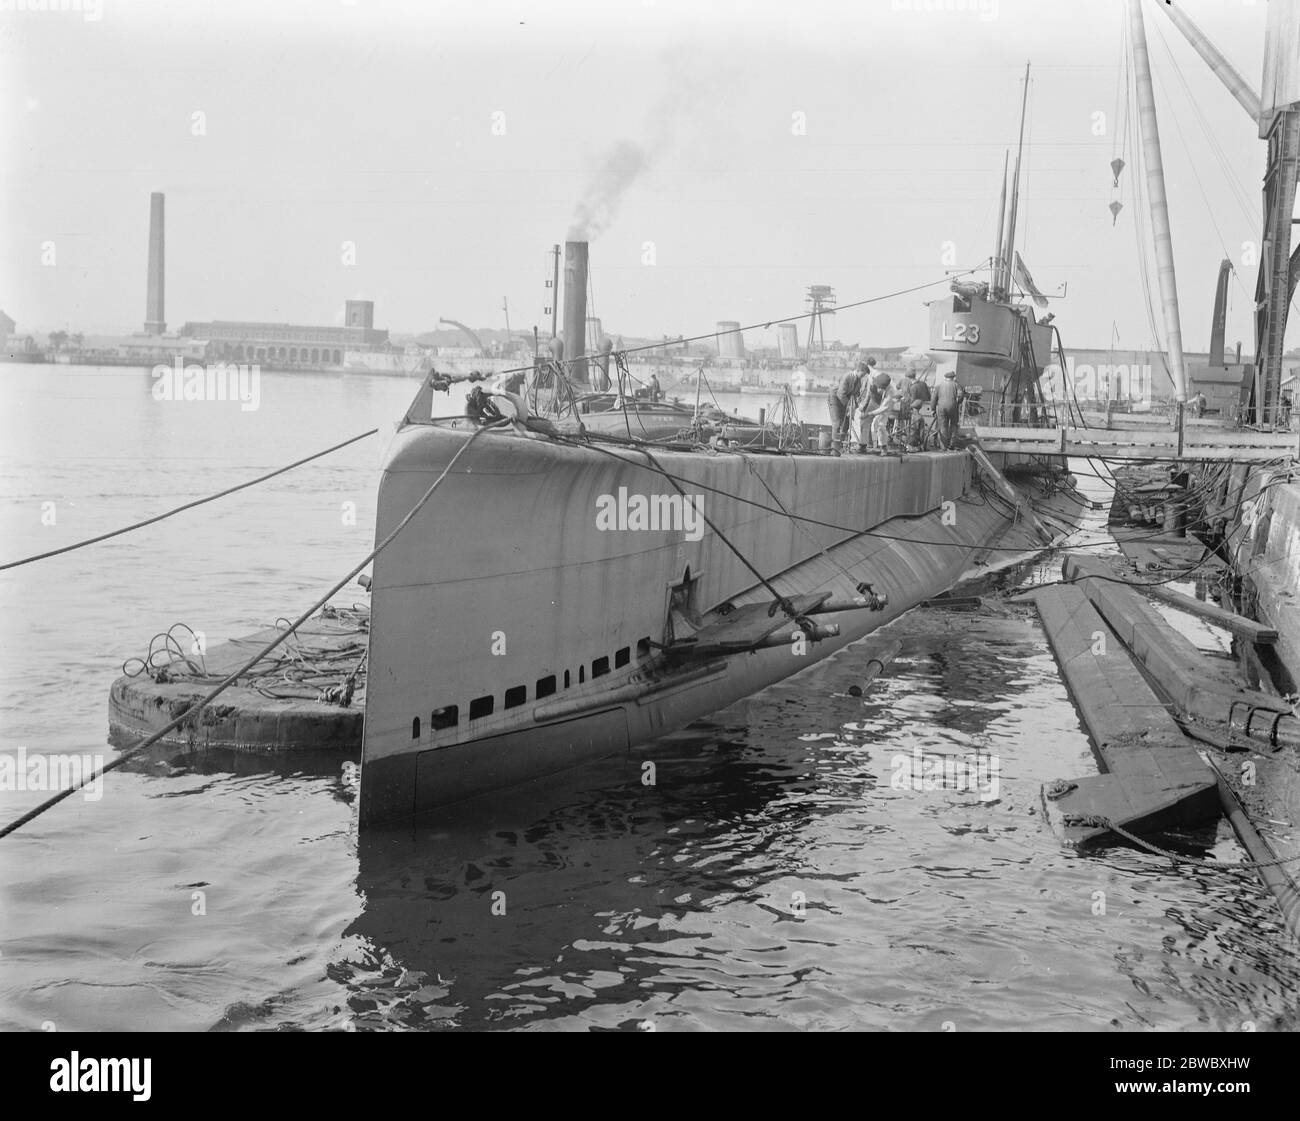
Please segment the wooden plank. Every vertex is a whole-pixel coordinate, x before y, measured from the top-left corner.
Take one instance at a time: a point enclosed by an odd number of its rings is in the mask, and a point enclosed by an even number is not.
[[[1101,442],[1066,442],[1062,450],[1066,454],[1080,456],[1104,456],[1112,458],[1143,459],[1173,459],[1176,455],[1176,446],[1167,445]]]
[[[1062,572],[1067,581],[1074,581],[1092,603],[1179,712],[1211,726],[1227,727],[1235,706],[1253,707],[1261,712],[1282,713],[1290,717],[1290,706],[1269,696],[1240,688],[1235,682],[1224,680],[1221,670],[1186,637],[1173,628],[1136,590],[1115,578],[1113,572],[1099,559],[1074,555],[1066,556]]]
[[[1182,746],[1186,739],[1163,700],[1151,688],[1134,665],[1123,644],[1079,588],[1072,586],[1055,586],[1038,593],[1035,603],[1059,666],[1093,740],[1094,754],[1105,771],[1132,771],[1132,754],[1113,747],[1141,742],[1148,745]]]
[[[1258,644],[1272,645],[1278,641],[1278,630],[1246,618],[1217,606],[1157,584],[1151,584],[1143,589],[1145,593],[1160,601],[1201,618],[1213,624]]]
[[[987,452],[1042,454],[1061,454],[1058,445],[1039,442],[1009,441],[981,441],[980,446]]]
[[[1274,447],[1185,447],[1182,456],[1178,455],[1176,443],[1134,443],[1068,442],[1059,447],[1036,440],[999,440],[980,442],[985,452],[1033,454],[1054,454],[1084,458],[1088,457],[1112,459],[1161,459],[1191,461],[1265,462],[1279,459],[1285,455],[1285,450]]]
[[[1223,461],[1256,462],[1279,458],[1287,454],[1300,455],[1300,437],[1287,433],[1267,433],[1219,428],[1189,427],[1184,432],[1181,444],[1179,432],[1165,427],[1130,428],[1074,428],[1038,429],[1018,427],[975,426],[975,434],[986,451],[1043,455],[1049,450],[1060,455],[1156,458]]]
[[[1072,779],[1075,788],[1060,798],[1052,798],[1045,786],[1042,802],[1046,818],[1053,831],[1067,843],[1082,848],[1112,837],[1111,831],[1094,826],[1076,824],[1078,817],[1103,817],[1140,836],[1182,827],[1194,827],[1218,816],[1219,802],[1217,787],[1211,783],[1192,788],[1167,786],[1160,780],[1114,774],[1103,774]]]
[[[1166,446],[1176,446],[1178,441],[1177,433],[1170,430],[1141,430],[1077,428],[1068,428],[1067,433],[1067,441],[1082,442],[1098,442],[1120,444],[1136,444]]]
[[[981,441],[990,440],[1009,440],[1035,442],[1044,442],[1050,444],[1058,444],[1060,437],[1059,433],[1064,430],[1049,428],[1038,429],[1022,427],[992,427],[976,426],[974,430],[976,435]]]
[[[1101,816],[1136,834],[1210,820],[1218,813],[1218,793],[1214,779],[1157,694],[1148,686],[1120,641],[1080,589],[1066,585],[1043,589],[1034,599],[1053,651],[1085,726],[1102,775],[1072,780],[1073,789],[1061,797],[1053,797],[1045,786],[1042,805],[1049,822],[1066,841],[1079,846],[1105,837],[1106,830],[1069,823],[1080,815]]]
[[[1265,462],[1286,458],[1287,452],[1286,448],[1268,447],[1202,447],[1185,448],[1181,459],[1185,461],[1206,461]],[[1291,457],[1295,459],[1295,449],[1291,453]]]
[[[1245,431],[1229,431],[1219,430],[1208,432],[1201,430],[1189,430],[1186,434],[1185,446],[1259,447],[1278,448],[1295,448],[1300,441],[1296,434],[1284,433],[1264,433]]]

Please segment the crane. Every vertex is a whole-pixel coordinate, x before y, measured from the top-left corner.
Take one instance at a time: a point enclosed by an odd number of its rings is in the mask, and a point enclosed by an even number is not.
[[[470,338],[473,344],[477,349],[480,356],[487,353],[482,343],[476,334],[464,324],[454,320],[440,317],[438,322],[441,324],[447,324],[457,328]]]

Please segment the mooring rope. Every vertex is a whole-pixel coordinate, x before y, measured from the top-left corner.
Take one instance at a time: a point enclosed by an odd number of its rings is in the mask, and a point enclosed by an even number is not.
[[[166,519],[180,513],[266,481],[302,465],[329,454],[376,433],[379,429],[373,429],[249,481],[231,487],[206,497],[195,500],[150,518],[104,534],[52,550],[0,565],[0,571],[14,568],[81,548],[128,533]]]
[[[424,506],[461,456],[486,429],[475,430],[451,458],[447,465],[403,519],[363,560],[284,630],[264,646],[250,659],[226,677],[213,689],[166,725],[137,745],[37,806],[0,828],[1,839],[45,812],[80,789],[120,766],[161,739],[166,734],[194,717],[262,659],[281,644],[352,580],[391,543]]]
[[[1236,861],[1225,861],[1185,856],[1160,847],[1134,834],[1103,815],[1093,814],[1065,814],[1062,819],[1064,824],[1071,826],[1103,828],[1114,832],[1139,847],[1151,853],[1168,859],[1176,863],[1231,872],[1249,873],[1259,869],[1277,867],[1300,860],[1300,855],[1264,862],[1250,860]]]

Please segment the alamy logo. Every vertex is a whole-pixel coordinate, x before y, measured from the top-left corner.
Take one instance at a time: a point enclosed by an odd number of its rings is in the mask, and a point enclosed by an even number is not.
[[[61,13],[80,13],[85,22],[99,22],[102,18],[102,0],[0,0],[0,12]]]
[[[1152,369],[1150,364],[1103,364],[1077,363],[1072,355],[1066,357],[1066,377],[1059,382],[1062,389],[1083,400],[1092,401],[1116,400],[1150,402],[1152,395]],[[1043,372],[1045,380],[1054,394],[1061,375],[1060,363],[1050,363]]]
[[[14,791],[54,792],[75,788],[86,782],[81,791],[86,801],[98,801],[103,794],[102,755],[82,755],[29,753],[23,746],[14,753],[0,753],[0,792]]]
[[[596,500],[596,529],[603,531],[635,530],[683,532],[687,540],[698,541],[704,536],[703,495],[659,494],[653,495],[629,494],[627,487],[619,487],[618,495],[602,494]]]
[[[999,12],[999,0],[891,0],[891,9],[895,11],[906,11],[930,13],[957,12],[977,14],[980,21],[989,22],[997,19]]]
[[[199,364],[185,365],[178,356],[172,366],[156,365],[150,374],[155,380],[152,390],[153,399],[160,401],[238,401],[242,411],[256,411],[260,404],[260,366],[229,363]]]
[[[1000,781],[1000,761],[999,756],[975,752],[962,756],[923,753],[917,745],[910,755],[896,754],[892,757],[890,785],[893,789],[919,791],[951,790],[962,793],[976,793],[982,802],[999,799]]]
[[[130,1092],[134,1101],[149,1101],[151,1096],[151,1059],[125,1058],[118,1059],[81,1057],[79,1052],[73,1050],[68,1058],[59,1058],[51,1061],[50,1090],[54,1092]]]

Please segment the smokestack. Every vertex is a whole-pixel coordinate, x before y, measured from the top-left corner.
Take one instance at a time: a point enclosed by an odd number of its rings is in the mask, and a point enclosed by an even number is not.
[[[1230,259],[1224,259],[1221,263],[1217,282],[1211,332],[1209,366],[1220,367],[1225,366],[1225,336],[1228,287],[1228,279],[1233,267]]]
[[[164,273],[165,251],[164,220],[164,194],[155,191],[151,194],[146,319],[143,330],[148,334],[162,335],[167,327],[164,320],[164,298],[165,278]]]
[[[577,359],[568,368],[568,375],[574,382],[584,384],[588,383],[587,364],[584,359],[586,352],[586,295],[588,275],[588,243],[584,241],[565,241],[564,333],[565,354],[571,359]]]

